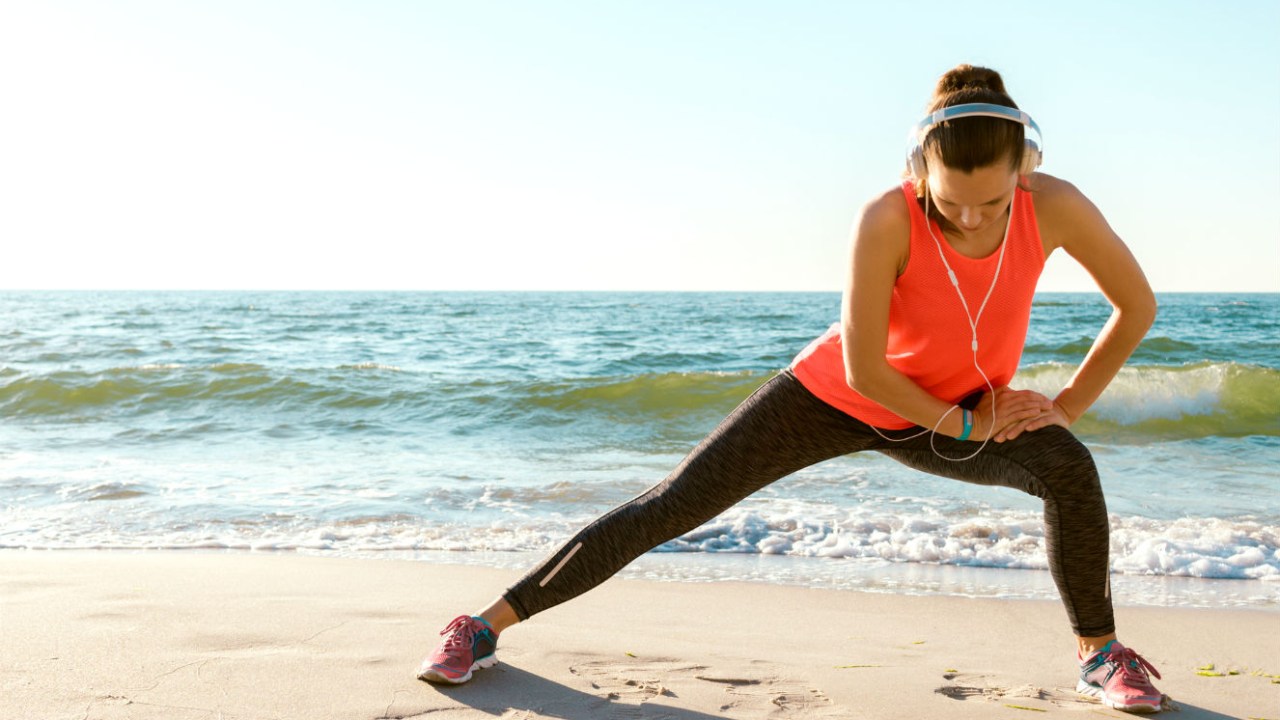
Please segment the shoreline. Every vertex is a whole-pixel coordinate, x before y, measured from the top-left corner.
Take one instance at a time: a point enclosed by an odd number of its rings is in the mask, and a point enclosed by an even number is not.
[[[739,552],[691,552],[654,550],[642,555],[616,575],[617,579],[699,585],[733,583],[905,596],[1058,602],[1058,593],[1048,569],[887,561],[865,558],[839,558]],[[0,548],[0,553],[162,554],[281,556],[380,562],[401,562],[490,569],[519,574],[541,562],[547,551],[453,551],[431,550],[336,551],[303,548],[182,547],[117,547],[37,548]],[[1205,578],[1176,575],[1141,575],[1116,571],[1111,575],[1115,607],[1227,609],[1280,613],[1280,582],[1251,579]]]
[[[434,719],[757,718],[967,718],[1098,715],[1130,718],[1074,694],[1073,641],[1061,605],[1055,601],[901,595],[736,582],[687,583],[617,579],[503,633],[498,664],[464,686],[439,688],[416,680],[414,671],[453,615],[483,605],[517,576],[516,571],[400,560],[373,561],[294,554],[184,551],[4,551],[0,555],[0,678],[2,718],[362,718],[427,716]],[[1176,718],[1280,718],[1280,676],[1280,662],[1274,612],[1250,609],[1218,610],[1117,606],[1121,639],[1145,655],[1165,676],[1157,684],[1180,708]]]
[[[615,576],[620,579],[698,584],[726,582],[906,596],[1046,601],[1058,603],[1058,591],[1047,568],[1017,568],[939,563],[897,562],[864,559],[735,552],[675,552],[649,551]],[[1115,606],[1162,608],[1167,607],[1256,610],[1262,612],[1280,612],[1280,582],[1251,579],[1204,578],[1168,575],[1142,575],[1113,572],[1112,583]],[[498,552],[409,551],[402,553],[356,553],[335,555],[354,559],[401,560],[431,564],[494,568],[522,572],[544,559],[546,551],[514,553]],[[329,553],[303,551],[304,555],[326,557]]]

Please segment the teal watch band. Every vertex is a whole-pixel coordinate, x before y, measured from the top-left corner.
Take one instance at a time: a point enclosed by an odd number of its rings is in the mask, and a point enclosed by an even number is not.
[[[972,418],[972,412],[967,409],[962,409],[962,414],[963,428],[962,432],[956,439],[960,441],[965,441],[969,439],[973,427]]]

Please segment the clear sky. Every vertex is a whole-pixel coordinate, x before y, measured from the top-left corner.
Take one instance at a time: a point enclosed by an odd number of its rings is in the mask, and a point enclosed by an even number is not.
[[[1157,291],[1280,291],[1280,1],[917,2],[681,0],[227,1],[0,0],[0,288],[238,289],[839,290],[851,222],[863,201],[899,180],[907,128],[919,118],[938,75],[961,61],[1001,70],[1012,96],[1045,130],[1045,172],[1069,179],[1094,200],[1139,258]],[[1091,290],[1090,280],[1066,257],[1052,259],[1041,290]]]

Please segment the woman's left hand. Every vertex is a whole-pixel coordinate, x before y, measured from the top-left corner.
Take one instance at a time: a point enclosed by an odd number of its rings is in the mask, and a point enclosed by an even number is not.
[[[1056,401],[1052,401],[1045,397],[1048,408],[1038,415],[1014,422],[1001,429],[992,439],[996,442],[1002,442],[1014,439],[1024,432],[1030,432],[1053,425],[1069,428],[1072,422],[1071,418]]]

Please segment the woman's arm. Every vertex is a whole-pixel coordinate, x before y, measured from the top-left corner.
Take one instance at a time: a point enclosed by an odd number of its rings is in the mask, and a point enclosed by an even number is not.
[[[854,390],[913,423],[955,437],[962,433],[963,421],[960,412],[952,412],[939,424],[952,405],[936,398],[889,364],[886,359],[889,311],[893,288],[899,274],[905,269],[909,254],[910,215],[900,189],[894,189],[865,205],[855,225],[842,304],[842,337],[846,381]],[[1000,396],[1001,424],[1022,422],[1041,416],[1049,407],[1047,400],[1035,393],[1002,392]],[[991,418],[976,414],[971,439],[984,439],[992,427]]]
[[[1074,185],[1049,176],[1037,175],[1037,207],[1043,233],[1048,230],[1048,251],[1060,247],[1084,267],[1113,307],[1113,312],[1073,376],[1054,400],[1053,411],[1006,428],[997,439],[1011,439],[1024,431],[1032,431],[1053,424],[1068,426],[1079,418],[1095,402],[1138,346],[1153,322],[1156,314],[1156,301],[1145,275],[1129,249],[1110,227],[1098,209]]]

